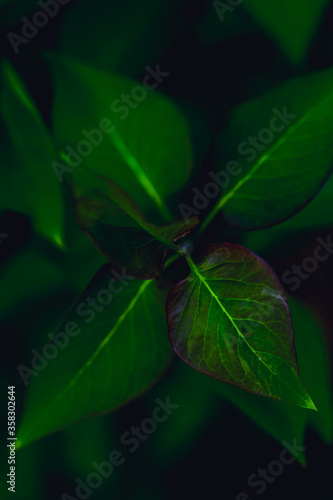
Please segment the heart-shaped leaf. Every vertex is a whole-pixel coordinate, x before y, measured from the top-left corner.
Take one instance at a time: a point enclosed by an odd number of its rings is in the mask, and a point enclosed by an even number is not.
[[[215,173],[211,174],[215,180],[223,189],[222,196],[206,221],[205,226],[221,209],[228,224],[243,229],[258,229],[276,224],[292,216],[306,205],[316,194],[330,174],[333,163],[333,68],[304,78],[290,81],[275,89],[259,99],[242,105],[232,113],[229,124],[214,143],[207,159]]]
[[[294,347],[292,326],[287,302],[282,288],[277,278],[269,266],[261,259],[243,247],[231,244],[221,244],[208,246],[197,266],[186,256],[192,272],[188,277],[173,288],[168,297],[167,310],[170,340],[175,351],[181,358],[195,369],[218,379],[232,384],[253,393],[291,402],[307,408],[316,409],[300,381]]]
[[[295,439],[300,446],[304,447],[305,432],[309,425],[315,428],[319,436],[327,443],[333,440],[333,406],[332,389],[328,375],[330,365],[329,350],[324,340],[326,332],[316,317],[303,306],[293,300],[288,298],[293,321],[297,354],[301,375],[306,385],[311,391],[311,395],[319,412],[310,412],[303,408],[269,398],[258,398],[229,384],[222,384],[210,377],[202,377],[192,370],[198,377],[191,382],[198,385],[208,391],[211,390],[231,400],[238,408],[281,443],[286,441],[291,444]],[[306,461],[304,450],[297,448],[294,453],[299,462],[305,465]]]
[[[110,411],[121,405],[145,391],[164,370],[169,362],[172,351],[168,342],[164,308],[165,293],[162,288],[158,289],[155,281],[138,281],[112,269],[109,264],[105,264],[97,273],[64,320],[51,343],[38,356],[34,356],[31,373],[21,365],[18,368],[25,382],[29,384],[23,420],[18,432],[18,448],[47,434],[63,428],[91,414]]]
[[[168,196],[178,191],[187,179],[190,171],[191,157],[188,126],[181,114],[172,102],[154,90],[169,73],[159,65],[148,70],[141,83],[121,76],[100,71],[71,59],[51,56],[50,63],[55,75],[54,129],[59,146],[63,151],[73,170],[82,164],[94,173],[110,178],[123,188],[138,204],[145,213],[149,210],[158,210],[165,220],[172,220],[165,201]],[[60,162],[53,167],[61,178],[63,169],[68,169],[68,165],[62,166]]]
[[[10,64],[6,62],[2,66],[3,86],[0,98],[0,105],[4,122],[11,140],[11,147],[15,151],[8,151],[5,166],[6,170],[3,174],[1,199],[2,207],[25,212],[31,216],[36,230],[59,246],[64,246],[63,237],[63,201],[59,183],[50,164],[57,158],[53,143],[36,106],[24,85]]]
[[[174,243],[194,228],[200,221],[196,218],[192,218],[187,223],[182,220],[173,222],[160,227],[155,226],[147,223],[138,207],[120,187],[110,180],[105,178],[94,178],[82,173],[75,176],[73,187],[77,218],[81,228],[91,239],[96,246],[107,259],[119,268],[125,267],[127,274],[142,279],[146,279],[160,277],[169,249],[178,250]],[[90,187],[95,184],[95,188]]]

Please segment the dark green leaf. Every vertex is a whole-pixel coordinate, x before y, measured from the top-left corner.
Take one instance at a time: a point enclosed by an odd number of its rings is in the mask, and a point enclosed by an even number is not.
[[[182,19],[180,14],[181,6],[177,0],[147,0],[139,4],[136,0],[129,0],[125,2],[102,2],[97,9],[92,9],[90,0],[80,0],[80,3],[73,3],[66,16],[61,28],[60,47],[67,54],[79,58],[96,67],[110,71],[118,71],[122,74],[133,76],[141,73],[147,64],[157,61],[160,56],[181,31],[182,27]],[[172,30],[169,28],[172,21]],[[79,24],[76,19],[80,19]]]
[[[333,89],[333,69],[303,78],[290,81],[275,89],[259,99],[242,105],[233,112],[228,125],[218,138],[212,148],[209,158],[224,187],[222,195],[206,223],[221,209],[226,220],[230,225],[243,229],[256,229],[276,224],[290,217],[304,207],[316,194],[327,178],[332,169],[333,161]]]
[[[307,424],[314,428],[323,440],[328,443],[333,441],[333,408],[332,387],[330,370],[332,359],[331,351],[329,348],[327,337],[329,332],[318,315],[307,306],[292,299],[289,300],[295,333],[295,342],[299,364],[301,377],[312,396],[318,412],[307,412]]]
[[[332,392],[329,373],[330,363],[327,346],[324,340],[325,330],[315,317],[300,304],[293,300],[289,300],[295,334],[295,339],[301,376],[307,387],[311,390],[311,394],[319,412],[309,412],[303,408],[283,402],[267,398],[257,398],[248,393],[228,384],[221,384],[216,380],[207,377],[203,379],[198,375],[197,380],[192,381],[201,387],[205,381],[205,388],[212,390],[228,398],[243,412],[252,419],[261,427],[281,443],[286,441],[291,444],[295,438],[297,444],[304,447],[305,432],[309,425],[315,428],[318,433],[325,442],[331,442],[333,438],[333,415]],[[305,464],[306,460],[304,451],[298,450],[296,457],[300,463]]]
[[[64,456],[63,462],[70,475],[74,477],[74,474],[84,471],[90,472],[92,462],[102,460],[109,455],[111,449],[116,449],[119,444],[119,437],[117,434],[116,424],[117,416],[114,414],[85,419],[72,426],[64,430],[62,437],[64,444],[63,452]],[[28,450],[36,446],[23,448]]]
[[[142,393],[165,369],[170,359],[172,351],[168,342],[163,300],[164,292],[158,290],[154,281],[137,281],[111,270],[110,264],[106,264],[100,269],[63,322],[49,347],[43,351],[41,359],[37,358],[34,368],[37,373],[30,377],[24,416],[18,434],[18,448],[47,434],[63,428],[91,414],[110,411]]]
[[[201,21],[198,31],[201,43],[208,46],[220,44],[231,39],[239,37],[257,35],[257,26],[253,23],[249,22],[248,15],[242,9],[234,8],[231,10],[226,10],[224,6],[228,4],[219,0],[213,2],[208,6],[207,11],[200,21]]]
[[[315,33],[321,18],[328,3],[328,0],[320,0],[305,2],[301,0],[272,0],[268,2],[264,0],[246,0],[243,5],[280,45],[294,63],[299,63],[304,59],[312,38]]]
[[[330,366],[327,348],[323,337],[324,329],[313,315],[297,302],[289,300],[295,333],[295,340],[302,379],[311,390],[311,394],[319,412],[309,412],[304,409],[284,402],[266,398],[256,398],[248,393],[228,384],[221,384],[217,381],[207,377],[193,382],[201,386],[204,382],[207,390],[212,390],[228,398],[243,412],[281,443],[285,441],[291,444],[295,438],[297,444],[304,447],[305,432],[309,425],[315,428],[322,439],[326,442],[331,442],[333,438],[333,413],[330,378]],[[306,460],[304,451],[299,450],[295,455],[299,462],[305,465]]]
[[[2,184],[3,191],[1,204],[5,208],[23,210],[31,216],[36,230],[41,234],[60,246],[64,246],[63,235],[63,201],[59,183],[50,164],[56,159],[55,149],[49,134],[35,104],[14,69],[7,63],[3,63],[2,69],[3,85],[0,102],[3,118],[12,142],[12,153],[7,149],[5,180]]]
[[[1,15],[0,20],[0,24],[3,29],[3,33],[7,33],[6,45],[12,49],[14,55],[17,51],[23,50],[29,41],[28,37],[23,37],[22,28],[28,24],[22,18],[22,16],[28,16],[30,21],[32,16],[37,10],[37,5],[35,0],[0,0]],[[22,38],[18,40],[17,35]],[[17,29],[18,26],[22,29]],[[38,31],[36,27],[36,34]],[[14,35],[9,37],[8,35]]]
[[[197,373],[185,364],[180,361],[179,363],[174,363],[171,376],[165,377],[159,382],[158,389],[163,393],[169,394],[172,402],[179,403],[179,407],[172,417],[166,421],[161,430],[156,435],[152,441],[152,453],[156,462],[160,462],[165,466],[171,463],[185,458],[193,449],[203,437],[211,421],[216,415],[216,407],[211,392],[204,383],[198,384]],[[151,404],[153,404],[154,396],[150,394]]]
[[[293,341],[293,331],[287,302],[282,287],[270,267],[261,259],[243,247],[231,244],[221,244],[208,246],[197,266],[187,257],[191,270],[190,276],[180,283],[169,293],[167,310],[170,339],[175,352],[186,362],[195,369],[218,379],[235,385],[250,392],[290,402],[306,408],[316,409],[302,384],[299,377]]]
[[[294,239],[295,232],[306,234],[307,231],[312,231],[317,228],[328,228],[333,226],[333,214],[332,210],[328,209],[333,198],[333,176],[331,175],[317,196],[300,212],[291,218],[278,225],[268,228],[262,230],[245,232],[243,234],[242,244],[256,253],[261,254],[269,248],[275,249],[276,255],[281,256],[281,250],[283,254],[290,244],[299,248],[304,242],[302,238]]]
[[[125,267],[127,274],[143,279],[160,277],[169,249],[178,250],[174,243],[189,232],[199,222],[197,218],[192,218],[186,224],[183,220],[173,222],[160,227],[154,226],[146,222],[140,210],[122,189],[109,179],[103,178],[94,179],[90,176],[75,176],[73,190],[75,201],[77,218],[80,226],[106,258],[119,268]],[[94,180],[96,187],[92,188]],[[79,177],[80,181],[75,181]]]
[[[64,280],[69,276],[65,276],[60,267],[48,256],[43,253],[40,244],[37,246],[28,246],[20,251],[18,255],[13,256],[11,260],[3,267],[1,275],[0,312],[0,316],[3,321],[8,321],[17,315],[17,311],[21,311],[33,300],[40,303],[40,297],[45,296],[53,291],[58,289],[62,286],[69,288],[69,283]],[[20,286],[13,286],[13,283],[20,283]]]
[[[138,204],[143,211],[157,209],[166,221],[172,219],[165,202],[166,197],[178,191],[188,178],[191,162],[188,127],[183,117],[174,104],[154,90],[147,90],[137,82],[118,75],[99,71],[87,65],[69,59],[52,57],[50,64],[55,71],[56,79],[56,92],[54,108],[54,126],[59,145],[73,169],[78,167],[82,163],[93,172],[110,178],[123,188]],[[129,97],[131,105],[122,103],[123,96],[133,96],[133,88],[138,98]],[[104,123],[108,123],[107,132],[102,132]],[[153,77],[149,77],[149,84],[156,82]],[[161,67],[161,71],[168,73],[166,68]]]

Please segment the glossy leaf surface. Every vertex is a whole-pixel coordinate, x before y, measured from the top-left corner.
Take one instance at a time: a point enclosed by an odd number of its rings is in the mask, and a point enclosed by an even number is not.
[[[233,112],[226,128],[219,136],[212,148],[207,161],[216,173],[223,188],[222,194],[212,213],[211,218],[221,209],[228,224],[241,229],[256,229],[274,225],[290,217],[299,211],[315,196],[330,174],[333,164],[333,120],[333,70],[331,69],[307,77],[290,81],[273,90],[261,98],[242,105]]]
[[[205,387],[227,398],[260,427],[271,435],[282,444],[285,440],[291,445],[295,439],[299,446],[295,451],[295,455],[298,461],[304,465],[306,464],[305,447],[304,441],[306,429],[310,426],[314,428],[325,442],[331,442],[333,438],[333,418],[332,387],[329,381],[330,360],[326,343],[324,338],[325,330],[316,317],[299,303],[292,300],[288,300],[293,321],[297,354],[302,379],[309,390],[319,412],[309,412],[305,409],[280,401],[276,401],[269,398],[258,398],[229,384],[221,384],[216,380],[206,377],[202,377],[197,373],[198,378],[192,382],[199,385],[205,381]]]
[[[307,408],[316,409],[300,381],[293,341],[293,331],[287,302],[282,287],[270,267],[261,259],[243,247],[231,244],[208,246],[197,266],[190,260],[191,273],[188,278],[176,285],[169,295],[167,308],[168,312],[169,336],[174,350],[181,358],[195,369],[218,379],[235,385],[250,392],[290,402]]]
[[[184,220],[177,221],[158,227],[147,223],[138,207],[118,185],[106,178],[97,178],[95,184],[99,187],[91,188],[94,178],[87,176],[88,183],[84,181],[79,183],[75,182],[73,187],[78,223],[105,257],[119,268],[125,267],[127,274],[143,279],[159,277],[164,265],[167,254],[169,249],[178,250],[174,243],[189,232],[199,221],[193,217],[187,224]]]
[[[35,229],[41,234],[59,246],[63,246],[63,229],[64,221],[62,192],[58,181],[52,169],[51,164],[56,158],[56,153],[50,135],[36,106],[19,77],[9,63],[3,63],[2,72],[4,83],[0,99],[0,105],[5,126],[10,137],[11,143],[4,159],[6,171],[2,185],[2,205],[6,208],[22,211],[31,216]]]
[[[156,288],[155,282],[135,280],[113,270],[108,263],[101,268],[68,314],[51,343],[35,361],[34,372],[28,380],[29,384],[24,415],[18,434],[18,446],[23,446],[38,438],[67,426],[91,414],[110,411],[144,392],[166,368],[172,352],[168,340],[164,309],[164,293]]]
[[[163,79],[167,78],[168,72],[161,67],[157,70],[167,75],[163,76],[147,74],[147,83],[151,89],[146,89],[143,82],[136,82],[125,77],[97,70],[90,66],[68,58],[52,57],[49,62],[55,73],[56,90],[54,108],[54,128],[57,141],[67,160],[74,169],[83,165],[93,172],[110,178],[122,187],[138,204],[143,211],[152,210],[158,211],[164,221],[173,219],[166,204],[166,198],[173,193],[178,192],[187,179],[190,171],[191,155],[188,126],[182,115],[172,102],[154,90]]]

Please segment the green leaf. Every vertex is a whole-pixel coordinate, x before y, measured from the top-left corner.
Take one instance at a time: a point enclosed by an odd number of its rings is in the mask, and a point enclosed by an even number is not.
[[[198,266],[187,256],[191,271],[189,277],[175,286],[168,296],[167,311],[170,339],[174,350],[181,358],[196,370],[256,394],[290,402],[309,409],[316,409],[304,388],[299,377],[293,341],[293,331],[287,302],[282,288],[277,278],[271,269],[264,261],[248,250],[238,245],[228,244],[207,246]]]
[[[174,104],[154,90],[147,90],[137,82],[118,75],[99,71],[90,66],[62,57],[52,57],[50,63],[55,73],[55,81],[56,91],[54,107],[54,127],[59,146],[74,169],[82,164],[93,172],[110,178],[123,188],[138,204],[143,211],[157,209],[165,220],[172,219],[165,201],[168,196],[178,191],[188,178],[191,161],[188,126],[183,117]],[[101,132],[106,120],[108,124],[107,132]],[[154,86],[155,78],[149,76],[149,84]],[[129,96],[130,105],[121,102]],[[161,71],[168,73],[166,68],[160,67]],[[132,97],[138,96],[137,100]],[[86,145],[82,146],[84,140]]]
[[[305,240],[309,237],[308,232],[318,228],[328,228],[333,226],[333,215],[332,211],[327,209],[330,205],[333,198],[333,176],[331,175],[317,196],[300,212],[293,217],[276,226],[262,230],[245,232],[243,234],[242,245],[256,253],[261,254],[269,249],[274,250],[274,255],[281,256],[291,245],[295,248],[299,248],[303,245]],[[303,238],[294,239],[295,231]]]
[[[22,35],[22,29],[25,24],[24,20],[22,20],[22,16],[29,15],[30,20],[31,19],[30,15],[37,11],[37,5],[35,0],[0,0],[0,10],[1,8],[0,24],[3,33],[7,34],[6,44],[13,52],[11,53],[15,54],[19,51],[24,49],[29,40]],[[18,42],[17,35],[22,36]],[[20,26],[21,29],[17,29],[16,26]]]
[[[77,218],[80,226],[106,258],[119,268],[126,267],[126,273],[137,278],[143,279],[159,277],[164,266],[169,249],[178,250],[174,243],[187,234],[200,221],[196,218],[192,218],[187,223],[182,220],[173,222],[160,227],[148,224],[137,206],[120,187],[110,180],[105,178],[94,178],[88,174],[74,177],[73,190]]]
[[[24,85],[10,64],[6,62],[2,66],[3,87],[0,97],[0,105],[4,121],[12,142],[11,149],[3,152],[6,156],[6,173],[2,176],[6,178],[2,184],[1,203],[3,207],[20,211],[24,211],[31,216],[36,231],[46,237],[58,246],[63,247],[64,213],[62,195],[59,184],[50,164],[56,159],[55,149],[49,134],[36,106]]]
[[[311,426],[326,443],[333,443],[333,389],[331,379],[331,369],[332,355],[328,343],[328,338],[329,333],[321,318],[309,306],[288,298],[295,331],[295,343],[297,351],[301,377],[312,396],[318,412],[307,412],[307,426]]]
[[[119,436],[117,432],[116,424],[117,416],[113,414],[83,420],[75,425],[65,429],[62,435],[64,446],[62,449],[64,466],[68,472],[73,477],[80,475],[88,475],[91,471],[91,465],[93,461],[101,461],[110,454],[110,449],[116,449],[119,444]],[[35,446],[24,449],[36,448]]]
[[[139,281],[118,273],[107,264],[100,269],[64,320],[48,349],[43,350],[42,358],[37,360],[34,368],[37,373],[30,378],[23,420],[18,432],[18,447],[23,446],[41,437],[64,428],[89,415],[113,410],[145,391],[166,368],[169,362],[172,351],[168,342],[164,308],[164,290],[158,288],[155,281]]]
[[[168,419],[162,429],[157,433],[151,443],[152,449],[152,454],[156,463],[161,463],[164,467],[185,460],[197,445],[202,438],[210,423],[216,416],[216,408],[214,399],[204,383],[199,384],[196,375],[200,375],[179,360],[179,363],[173,363],[172,374],[161,381],[156,388],[149,393],[149,397],[152,407],[158,390],[160,393],[169,395],[172,402],[180,402],[180,406],[172,416],[173,418]]]
[[[222,209],[227,223],[240,229],[256,229],[274,225],[290,217],[304,207],[316,194],[332,171],[333,159],[332,141],[333,137],[333,68],[307,77],[290,81],[271,91],[261,98],[242,105],[233,112],[228,125],[215,142],[207,160],[213,167],[224,187],[222,195],[204,225],[205,226]]]
[[[135,0],[129,0],[125,3],[119,2],[103,2],[98,9],[91,9],[91,0],[80,0],[80,4],[74,2],[68,10],[61,27],[60,38],[60,49],[67,54],[80,59],[96,67],[110,71],[116,71],[134,76],[141,73],[148,63],[159,60],[159,58],[182,30],[181,4],[175,0],[147,0],[140,4]],[[170,30],[170,22],[172,22],[172,30]],[[79,24],[76,19],[80,19]]]
[[[328,4],[328,0],[317,0],[314,2],[305,2],[301,0],[294,0],[291,2],[287,0],[272,0],[268,2],[264,0],[247,0],[242,4],[279,44],[293,62],[298,63],[302,62],[306,54],[312,39],[318,27],[318,25]]]
[[[212,46],[240,37],[257,35],[257,26],[253,23],[249,22],[248,15],[242,9],[234,8],[231,10],[226,10],[227,2],[223,2],[219,0],[215,0],[210,4],[201,19],[198,28],[198,34],[200,42],[206,46]]]
[[[207,377],[205,382],[201,379],[197,379],[197,384],[204,384],[205,388],[216,393],[232,402],[237,408],[253,421],[262,429],[283,445],[286,440],[291,446],[296,439],[297,445],[304,447],[304,440],[306,427],[306,423],[309,419],[308,415],[316,414],[319,412],[310,412],[303,408],[288,403],[283,401],[279,401],[269,398],[259,398],[230,384],[222,384],[217,380]],[[305,450],[298,450],[295,455],[300,464],[306,465],[306,461]]]
[[[24,248],[17,254],[13,256],[6,266],[3,267],[1,277],[0,308],[0,316],[4,322],[16,317],[18,311],[22,311],[33,300],[40,304],[40,298],[59,289],[61,286],[69,288],[68,277],[56,263],[47,255],[43,252],[40,243],[35,246],[31,245]],[[13,286],[13,283],[20,283],[20,286]]]
[[[305,430],[310,426],[314,427],[324,441],[329,443],[333,438],[333,418],[332,387],[330,383],[330,363],[327,346],[324,340],[325,330],[316,317],[301,304],[289,298],[289,304],[294,326],[295,340],[301,376],[307,387],[311,390],[311,394],[319,412],[308,412],[306,409],[268,398],[258,398],[229,384],[221,384],[209,377],[203,377],[196,373],[197,379],[192,382],[200,387],[204,384],[205,389],[213,391],[229,399],[243,412],[252,419],[263,429],[281,443],[286,440],[290,445],[296,438],[297,444],[304,447]],[[299,451],[296,459],[305,466],[306,462],[304,451]]]

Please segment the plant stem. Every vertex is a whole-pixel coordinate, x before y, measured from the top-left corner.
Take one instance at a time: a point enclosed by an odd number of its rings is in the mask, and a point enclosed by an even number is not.
[[[176,253],[167,259],[164,269],[166,269],[171,265],[179,258],[184,254],[178,253]]]

